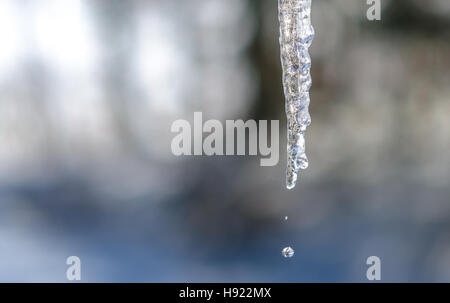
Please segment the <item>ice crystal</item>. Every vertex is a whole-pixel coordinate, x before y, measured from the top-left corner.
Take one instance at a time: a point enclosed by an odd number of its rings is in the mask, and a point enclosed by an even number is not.
[[[280,29],[280,42],[281,58],[283,73],[283,84],[285,97],[287,121],[287,161],[286,184],[288,189],[294,188],[297,180],[299,169],[306,169],[308,166],[308,161],[305,149],[305,132],[311,121],[310,115],[308,110],[310,101],[309,92],[312,82],[310,73],[311,63],[311,59],[308,50],[314,38],[314,31],[311,21],[311,0],[278,0]]]

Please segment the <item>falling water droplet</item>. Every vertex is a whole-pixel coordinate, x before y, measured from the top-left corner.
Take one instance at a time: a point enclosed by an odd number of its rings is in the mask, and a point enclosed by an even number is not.
[[[282,251],[282,253],[283,257],[287,258],[291,258],[293,257],[295,252],[294,251],[291,247],[285,247]]]
[[[285,219],[286,222],[288,220],[288,216],[285,216],[284,220]]]

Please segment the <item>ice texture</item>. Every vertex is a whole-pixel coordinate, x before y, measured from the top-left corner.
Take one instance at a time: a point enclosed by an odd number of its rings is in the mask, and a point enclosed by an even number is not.
[[[314,31],[311,21],[311,4],[312,0],[278,0],[280,31],[280,43],[281,59],[283,74],[283,82],[287,120],[287,160],[286,183],[287,188],[291,189],[295,187],[299,170],[308,168],[308,161],[305,149],[305,132],[307,127],[311,122],[309,111],[310,98],[309,93],[312,83],[310,72],[311,64],[311,59],[308,50],[314,38]]]

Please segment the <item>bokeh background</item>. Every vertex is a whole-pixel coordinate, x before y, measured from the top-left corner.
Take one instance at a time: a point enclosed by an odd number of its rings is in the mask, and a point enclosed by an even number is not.
[[[382,0],[382,21],[368,22],[366,0],[314,0],[312,16],[317,35],[311,48],[313,81],[311,111],[313,121],[306,138],[311,167],[302,174],[295,190],[287,191],[284,186],[285,121],[278,42],[277,0],[0,0],[0,280],[6,282],[66,282],[67,256],[81,257],[83,282],[366,282],[366,258],[373,255],[381,257],[383,282],[450,282],[450,0]],[[174,157],[171,152],[171,124],[178,119],[192,120],[194,111],[202,111],[205,119],[280,120],[280,163],[275,167],[260,167],[258,157]],[[281,249],[289,245],[297,251],[292,259],[283,259]]]

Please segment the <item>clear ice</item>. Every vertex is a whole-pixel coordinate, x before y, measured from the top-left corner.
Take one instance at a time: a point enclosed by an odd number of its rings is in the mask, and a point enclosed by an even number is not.
[[[295,252],[294,251],[291,247],[285,247],[282,251],[282,256],[286,258],[291,258],[293,257]]]
[[[308,50],[314,38],[314,31],[310,18],[312,0],[278,0],[280,31],[280,41],[281,59],[283,74],[283,82],[287,120],[287,160],[286,183],[287,188],[291,189],[295,187],[299,170],[308,168],[308,161],[305,150],[305,132],[311,121],[310,115],[308,110],[310,101],[309,92],[312,82],[310,73],[311,59]]]

